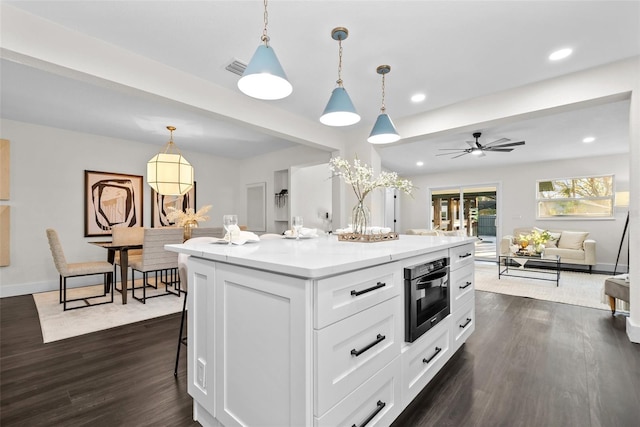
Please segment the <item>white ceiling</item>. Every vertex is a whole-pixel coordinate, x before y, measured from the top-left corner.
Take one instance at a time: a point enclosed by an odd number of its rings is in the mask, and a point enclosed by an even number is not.
[[[368,134],[380,107],[380,78],[374,71],[379,64],[391,64],[386,87],[386,110],[395,120],[473,98],[635,56],[640,55],[640,1],[282,1],[272,0],[268,5],[271,42],[295,90],[287,99],[265,102],[265,107],[287,110],[304,120],[318,120],[337,78],[337,44],[330,36],[332,27],[346,26],[351,34],[344,42],[343,83],[363,119],[343,132],[361,129]],[[127,88],[52,73],[7,60],[1,60],[1,115],[5,118],[160,145],[167,141],[164,125],[176,125],[175,140],[180,149],[242,159],[295,144],[218,118],[209,112]],[[262,1],[2,1],[71,29],[196,76],[242,95],[236,88],[237,77],[223,68],[235,58],[247,63],[258,44],[262,30]],[[503,137],[527,142],[510,153],[490,153],[481,158],[466,156],[451,160],[449,156],[435,157],[439,148],[465,148],[471,134],[452,134],[379,148],[384,166],[404,174],[424,173],[472,167],[527,161],[628,152],[628,102],[623,101],[486,129],[479,126],[484,143]],[[553,50],[568,46],[575,50],[571,57],[553,64],[546,58]],[[417,91],[428,95],[424,103],[414,104],[408,98]],[[594,143],[584,144],[580,141],[589,134],[597,138]],[[415,166],[417,159],[425,162],[423,169]]]

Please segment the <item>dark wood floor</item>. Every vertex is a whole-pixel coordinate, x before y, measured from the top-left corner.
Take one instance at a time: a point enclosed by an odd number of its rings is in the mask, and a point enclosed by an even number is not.
[[[476,330],[470,339],[393,425],[399,426],[615,426],[640,426],[640,345],[628,342],[624,317],[613,318],[605,311],[477,291]],[[186,365],[183,357],[177,381],[172,375],[179,316],[173,315],[47,344],[42,343],[36,308],[30,295],[0,299],[0,426],[193,426],[191,400],[186,391]]]

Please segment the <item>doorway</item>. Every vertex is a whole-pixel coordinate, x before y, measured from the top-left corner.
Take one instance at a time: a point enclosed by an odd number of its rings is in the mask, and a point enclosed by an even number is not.
[[[497,259],[498,232],[499,228],[498,211],[498,184],[466,186],[431,189],[431,228],[443,231],[458,231],[467,235],[479,238],[475,245],[476,259],[493,261]]]

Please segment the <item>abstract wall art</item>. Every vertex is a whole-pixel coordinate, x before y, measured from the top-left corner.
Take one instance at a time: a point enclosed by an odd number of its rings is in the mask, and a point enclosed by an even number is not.
[[[85,170],[85,237],[111,235],[111,230],[113,226],[139,227],[143,226],[143,176]]]
[[[155,190],[151,189],[151,227],[157,227],[174,226],[173,222],[168,220],[166,217],[169,212],[168,208],[172,207],[179,210],[186,211],[189,207],[196,211],[196,182],[194,181],[192,188],[185,194],[181,196],[167,196],[159,194]]]

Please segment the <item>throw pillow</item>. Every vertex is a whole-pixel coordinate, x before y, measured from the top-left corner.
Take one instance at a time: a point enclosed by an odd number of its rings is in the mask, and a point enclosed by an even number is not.
[[[561,234],[558,244],[557,243],[558,248],[565,249],[570,249],[579,250],[583,249],[583,244],[585,240],[589,233],[587,232],[581,232],[563,231]]]
[[[552,236],[551,237],[545,244],[546,247],[557,247],[558,242],[561,236],[561,233],[551,232],[548,233]]]

